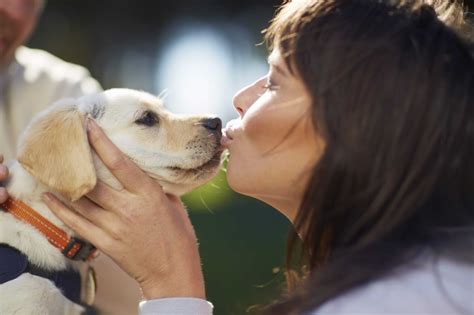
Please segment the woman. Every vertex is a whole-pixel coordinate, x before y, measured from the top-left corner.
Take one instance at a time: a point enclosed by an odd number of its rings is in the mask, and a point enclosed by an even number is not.
[[[436,2],[436,10],[417,1],[390,3],[386,1],[342,0],[293,1],[281,7],[265,35],[273,48],[269,58],[269,74],[237,93],[233,102],[240,117],[228,125],[223,142],[230,152],[227,174],[230,186],[240,193],[258,198],[278,209],[295,224],[291,245],[299,236],[302,240],[302,252],[289,247],[288,262],[299,251],[307,272],[293,291],[267,309],[270,314],[309,313],[473,313],[474,307],[471,302],[473,273],[474,185],[473,147],[474,139],[474,59],[468,43],[446,23],[457,29],[464,27],[461,13],[455,4]],[[179,199],[168,195],[111,144],[94,122],[90,121],[88,125],[90,143],[125,188],[120,193],[100,183],[92,192],[72,205],[75,211],[71,211],[50,194],[44,199],[58,217],[112,258],[140,284],[146,301],[141,306],[141,313],[210,314],[211,306],[205,302],[204,284],[194,230]]]

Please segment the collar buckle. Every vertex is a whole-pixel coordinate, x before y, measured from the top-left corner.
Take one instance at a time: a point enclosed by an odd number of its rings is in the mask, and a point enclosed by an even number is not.
[[[71,237],[68,243],[62,251],[62,254],[69,258],[73,260],[77,260],[88,261],[96,257],[97,255],[97,248],[90,243],[83,240],[77,238]]]

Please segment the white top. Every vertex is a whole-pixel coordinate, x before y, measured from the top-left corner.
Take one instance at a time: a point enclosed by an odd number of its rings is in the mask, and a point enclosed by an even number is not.
[[[196,298],[165,298],[161,299],[145,301],[142,301],[139,306],[140,310],[140,315],[153,315],[157,314],[176,315],[211,315],[213,311],[213,305],[209,302],[202,299]]]
[[[311,312],[312,315],[347,315],[406,314],[429,315],[474,314],[474,266],[447,259],[441,259],[437,260],[431,257],[410,265],[391,275],[355,289],[328,302],[318,309]],[[212,304],[201,299],[174,298],[145,301],[140,303],[140,315],[158,314],[169,315],[184,315],[191,314],[212,315]]]
[[[413,264],[389,276],[349,292],[325,304],[313,313],[318,315],[335,314],[424,314],[428,315],[469,314],[474,314],[474,266],[447,259],[440,259],[430,258],[421,263]]]
[[[99,84],[84,67],[66,62],[42,50],[19,47],[12,62],[7,68],[0,72],[0,153],[4,154],[6,160],[15,158],[16,140],[34,115],[59,99],[67,97],[78,97],[86,94],[100,92],[101,88]]]

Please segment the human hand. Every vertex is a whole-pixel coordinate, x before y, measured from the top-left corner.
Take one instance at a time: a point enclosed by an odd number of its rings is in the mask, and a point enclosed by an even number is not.
[[[3,155],[0,155],[0,182],[5,181],[8,177],[9,174],[8,169],[5,165],[2,164],[4,159]],[[6,188],[2,187],[0,187],[0,204],[4,203],[7,199],[8,198],[8,194]]]
[[[124,190],[118,191],[99,181],[94,189],[84,197],[70,204],[71,209],[51,194],[44,194],[44,200],[51,210],[67,225],[110,257],[125,271],[139,283],[145,299],[153,299],[167,297],[195,297],[205,299],[204,283],[195,233],[183,205],[178,197],[165,194],[159,184],[144,173],[115,146],[93,120],[88,121],[88,134],[90,143],[104,163],[123,186]]]

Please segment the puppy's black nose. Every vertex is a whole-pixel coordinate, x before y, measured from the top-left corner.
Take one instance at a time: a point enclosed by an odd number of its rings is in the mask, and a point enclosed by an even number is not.
[[[203,119],[201,122],[202,125],[207,129],[214,132],[219,131],[219,133],[222,127],[222,120],[216,117],[215,118],[211,118]]]

